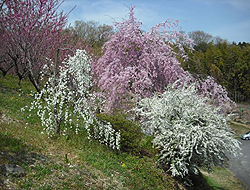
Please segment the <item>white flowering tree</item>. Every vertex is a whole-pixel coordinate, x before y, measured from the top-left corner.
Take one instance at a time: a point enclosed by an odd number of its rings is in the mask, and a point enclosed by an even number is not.
[[[147,98],[140,100],[137,107],[135,110],[142,119],[142,125],[145,131],[154,135],[153,145],[160,150],[159,158],[159,162],[169,166],[169,170],[173,176],[188,176],[192,173],[197,174],[200,166],[204,166],[210,169],[212,165],[222,166],[227,158],[226,154],[230,153],[236,156],[239,152],[240,148],[237,140],[233,138],[234,135],[232,131],[228,126],[226,117],[220,113],[220,109],[211,106],[207,104],[208,100],[197,95],[195,84],[189,85],[185,84],[182,86],[177,87],[178,80],[175,84],[169,85],[164,93],[155,94],[152,98]]]
[[[58,73],[50,76],[41,92],[35,94],[35,99],[30,106],[29,110],[37,109],[37,114],[40,118],[45,131],[51,136],[61,133],[65,134],[69,130],[75,130],[76,135],[83,128],[87,130],[88,134],[88,138],[92,138],[97,139],[101,142],[115,149],[119,149],[120,134],[119,131],[115,131],[112,127],[110,123],[104,123],[98,120],[95,115],[96,108],[95,104],[96,98],[92,92],[91,94],[92,82],[91,71],[89,63],[90,62],[90,58],[84,50],[77,50],[75,55],[68,58],[68,60],[62,63],[59,67]],[[84,123],[79,126],[80,119],[83,119]],[[48,64],[44,70],[48,69]],[[72,121],[76,119],[76,123]]]

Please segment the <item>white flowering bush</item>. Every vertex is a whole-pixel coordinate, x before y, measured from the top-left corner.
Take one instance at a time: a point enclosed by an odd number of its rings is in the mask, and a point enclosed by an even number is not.
[[[92,87],[92,81],[90,65],[89,66],[90,58],[84,50],[77,50],[75,55],[69,58],[59,66],[59,71],[57,75],[50,76],[41,92],[35,94],[35,99],[32,103],[29,110],[37,109],[37,115],[41,118],[41,122],[45,132],[52,136],[57,133],[61,133],[65,134],[68,130],[74,130],[76,134],[83,128],[87,130],[88,138],[94,138],[114,149],[119,149],[120,134],[119,131],[115,131],[109,122],[105,124],[97,119],[94,113],[97,108],[95,105],[96,98],[90,90]],[[82,120],[85,122],[80,125],[79,122]],[[72,122],[75,118],[76,122]]]
[[[173,176],[188,176],[193,173],[197,175],[199,166],[204,166],[209,169],[214,165],[222,166],[227,158],[226,154],[230,153],[235,156],[239,154],[239,142],[233,137],[234,135],[227,123],[226,117],[220,113],[220,109],[207,105],[208,99],[204,98],[198,96],[196,91],[195,84],[189,85],[186,84],[181,87],[177,87],[178,80],[177,82],[167,87],[166,91],[161,94],[156,94],[151,98],[146,98],[139,101],[137,108],[134,109],[142,119],[142,126],[146,132],[154,135],[153,145],[160,150],[159,157],[159,162],[169,166],[169,170]]]

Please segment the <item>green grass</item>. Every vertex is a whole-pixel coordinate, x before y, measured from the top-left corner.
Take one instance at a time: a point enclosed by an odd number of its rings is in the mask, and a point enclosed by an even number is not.
[[[32,99],[30,91],[34,89],[28,81],[22,81],[21,87],[18,86],[18,80],[12,76],[0,77],[0,164],[17,164],[21,166],[25,169],[25,175],[19,176],[6,176],[0,173],[0,189],[5,189],[4,181],[8,178],[10,179],[9,186],[13,189],[137,189],[186,189],[181,181],[174,179],[168,174],[161,169],[157,167],[156,158],[151,155],[146,156],[140,155],[134,155],[129,153],[114,151],[105,146],[100,144],[94,140],[90,141],[87,138],[87,134],[83,131],[76,135],[70,132],[67,136],[58,136],[50,138],[45,134],[41,135],[42,127],[39,120],[34,111],[30,113],[26,111],[20,112],[21,108],[31,103]],[[215,176],[211,175],[207,176],[203,174],[204,178],[199,175],[196,182],[197,186],[187,189],[235,189],[233,188],[228,188],[222,183],[215,180],[219,174]],[[145,141],[143,147],[147,147],[148,141]],[[219,176],[223,178],[223,172]],[[235,179],[231,173],[232,179]]]
[[[8,75],[6,78],[0,78],[0,136],[1,140],[0,151],[4,153],[0,158],[1,164],[11,163],[21,165],[25,170],[25,176],[13,176],[11,179],[12,188],[29,189],[174,189],[176,182],[171,177],[156,166],[154,158],[134,156],[128,153],[124,153],[111,150],[107,147],[95,141],[89,141],[85,132],[81,132],[79,135],[69,134],[69,139],[64,136],[57,136],[53,138],[49,138],[46,134],[41,134],[42,129],[39,119],[33,110],[29,118],[30,113],[26,111],[20,112],[21,108],[31,103],[32,99],[30,92],[33,88],[28,81],[22,81],[22,87],[17,86],[17,78]],[[0,181],[0,190],[3,182]],[[12,159],[8,159],[11,155]]]

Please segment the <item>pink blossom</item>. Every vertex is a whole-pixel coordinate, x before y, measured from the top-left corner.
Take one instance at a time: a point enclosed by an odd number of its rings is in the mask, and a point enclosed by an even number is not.
[[[130,11],[129,18],[120,23],[116,22],[114,23],[116,32],[111,37],[109,41],[104,44],[103,51],[103,55],[95,64],[91,65],[95,75],[95,82],[104,93],[106,96],[106,111],[110,112],[116,108],[123,108],[128,109],[129,106],[137,101],[137,97],[150,97],[156,92],[163,91],[169,83],[173,83],[177,80],[182,81],[182,83],[187,80],[196,81],[189,73],[184,71],[177,58],[178,57],[186,61],[187,57],[184,50],[184,46],[192,49],[193,42],[183,34],[179,32],[180,28],[177,21],[170,19],[153,27],[147,32],[142,32],[141,28],[142,22],[137,22],[134,16],[134,7],[130,7]],[[215,99],[214,103],[219,105],[226,104],[226,108],[230,99],[228,98],[225,90],[219,85],[215,83],[211,77],[208,77],[205,81],[199,80],[197,87],[202,96],[210,97]]]

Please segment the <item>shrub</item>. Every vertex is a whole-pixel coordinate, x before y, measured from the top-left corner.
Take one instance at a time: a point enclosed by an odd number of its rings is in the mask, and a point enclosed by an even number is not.
[[[220,109],[207,104],[210,100],[207,98],[203,98],[197,95],[196,84],[188,85],[186,83],[181,87],[177,87],[176,83],[169,85],[164,93],[155,94],[152,98],[141,99],[138,104],[137,108],[133,109],[142,117],[142,127],[148,129],[154,137],[153,144],[160,151],[159,156],[159,162],[168,165],[169,169],[173,176],[179,176],[183,177],[193,174],[198,174],[199,168],[201,166],[207,167],[209,169],[214,165],[223,166],[227,157],[226,153],[228,153],[236,156],[239,152],[239,142],[235,139],[232,131],[229,127],[225,116],[220,113]]]
[[[104,122],[106,122],[110,123],[115,131],[120,131],[120,136],[121,134],[120,141],[120,150],[123,151],[132,153],[136,153],[136,154],[140,153],[140,143],[143,137],[143,135],[141,131],[140,126],[135,122],[127,119],[125,115],[117,114],[118,115],[102,114],[98,114],[97,117]]]

